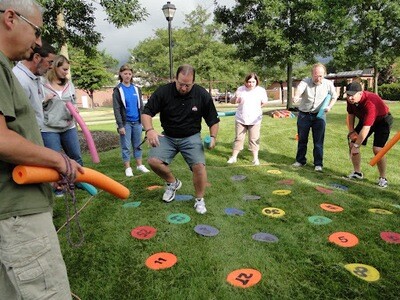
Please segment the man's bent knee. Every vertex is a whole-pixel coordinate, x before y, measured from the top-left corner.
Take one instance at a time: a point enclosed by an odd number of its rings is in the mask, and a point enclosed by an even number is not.
[[[162,164],[164,164],[164,162],[159,159],[155,157],[151,157],[148,159],[148,163],[151,168],[157,168]]]

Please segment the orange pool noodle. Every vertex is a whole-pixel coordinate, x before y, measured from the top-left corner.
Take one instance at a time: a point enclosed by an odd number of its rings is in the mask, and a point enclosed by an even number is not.
[[[83,167],[85,173],[83,174],[77,172],[77,182],[84,182],[89,183],[121,199],[128,199],[130,192],[126,187],[107,176],[99,172],[89,168]],[[34,166],[26,166],[20,165],[15,167],[12,174],[14,181],[18,184],[29,184],[47,182],[55,182],[60,180],[60,174],[55,170],[50,168]]]
[[[380,160],[393,146],[395,144],[400,140],[400,131],[398,132],[397,132],[395,136],[385,144],[385,146],[373,157],[369,163],[372,167],[373,166],[378,162],[380,161]]]

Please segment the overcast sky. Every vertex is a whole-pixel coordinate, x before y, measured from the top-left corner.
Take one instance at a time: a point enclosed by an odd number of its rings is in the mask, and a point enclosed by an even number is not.
[[[140,41],[153,36],[156,29],[161,28],[168,29],[168,23],[162,11],[162,6],[168,2],[165,0],[139,0],[141,6],[146,8],[149,14],[145,21],[135,24],[127,28],[118,29],[107,21],[104,20],[106,15],[100,6],[97,6],[96,17],[96,30],[102,34],[104,38],[102,43],[98,46],[101,50],[105,49],[107,53],[111,55],[122,63],[128,62],[129,57],[128,49],[133,49]],[[175,15],[172,21],[172,31],[174,27],[184,27],[185,14],[191,13],[199,4],[209,12],[213,13],[215,7],[214,0],[170,0],[171,3],[175,5],[176,9]],[[225,5],[229,7],[233,5],[236,0],[218,0],[219,5]]]

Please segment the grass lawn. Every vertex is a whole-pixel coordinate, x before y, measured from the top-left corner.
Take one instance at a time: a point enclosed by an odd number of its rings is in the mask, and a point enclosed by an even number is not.
[[[138,174],[129,179],[125,177],[119,149],[100,153],[101,164],[93,165],[89,156],[85,155],[86,166],[97,170],[120,182],[131,190],[128,202],[140,201],[140,206],[125,208],[124,202],[102,191],[95,198],[77,190],[78,208],[83,207],[79,218],[86,242],[79,248],[71,247],[67,242],[65,226],[58,232],[69,275],[72,292],[81,299],[342,299],[398,299],[400,282],[399,264],[400,258],[400,244],[387,243],[380,236],[381,232],[400,232],[400,178],[399,171],[400,146],[396,144],[388,154],[388,188],[382,189],[377,186],[378,170],[368,164],[373,155],[371,143],[362,149],[364,181],[350,181],[342,177],[353,170],[348,155],[345,103],[339,102],[329,114],[325,140],[324,173],[315,173],[312,164],[312,143],[308,144],[308,165],[299,169],[292,168],[296,151],[296,119],[274,119],[268,116],[263,118],[260,158],[261,166],[251,166],[251,153],[246,149],[239,154],[237,165],[227,165],[234,136],[234,117],[221,117],[217,148],[206,151],[209,186],[206,193],[207,215],[198,215],[194,210],[192,201],[174,201],[168,204],[161,202],[163,189],[149,191],[146,187],[164,184],[154,173]],[[261,273],[261,281],[249,288],[234,287],[226,281],[228,274],[237,269],[255,269]],[[191,173],[179,154],[171,165],[173,172],[184,184],[177,194],[193,196]],[[145,264],[148,257],[159,252],[174,253],[178,262],[170,268],[159,270],[148,269]],[[355,247],[341,247],[328,241],[328,237],[335,232],[348,232],[356,235],[359,241]],[[131,230],[139,226],[150,226],[157,229],[156,235],[147,241],[131,237]],[[55,209],[55,223],[58,228],[65,223],[65,202],[58,199]],[[219,234],[212,237],[201,236],[194,231],[194,227],[201,224],[212,226],[219,230]],[[390,103],[390,108],[395,118],[391,138],[400,128],[400,103]],[[182,224],[171,224],[166,218],[175,212],[190,216],[190,221]],[[90,130],[116,130],[113,122],[96,124],[96,117],[91,117]],[[260,231],[278,237],[278,242],[262,242],[253,240],[252,236]],[[251,270],[234,276],[234,282],[246,284],[257,276]],[[371,266],[379,272],[379,280],[371,282],[374,272],[360,265],[351,272],[344,267],[354,263]],[[322,202],[343,207],[343,212],[331,212],[321,209]],[[243,211],[245,215],[227,215],[225,208],[235,208]],[[267,212],[274,212],[273,207],[286,213],[281,218],[273,218]],[[71,222],[72,239],[77,239],[77,224]],[[98,119],[109,119],[110,112],[103,110]],[[244,181],[232,181],[233,175],[246,175]],[[245,195],[261,196],[259,200],[243,200]],[[330,218],[329,224],[319,224],[320,217]],[[316,223],[308,221],[311,216],[318,216]],[[82,116],[86,120],[92,114],[88,111]],[[143,150],[146,159],[148,150],[147,145]],[[204,125],[202,135],[209,134]],[[369,212],[372,208],[379,209],[377,213]],[[337,187],[348,187],[347,192]],[[155,126],[160,129],[159,124],[155,119]],[[224,110],[234,110],[228,106]]]

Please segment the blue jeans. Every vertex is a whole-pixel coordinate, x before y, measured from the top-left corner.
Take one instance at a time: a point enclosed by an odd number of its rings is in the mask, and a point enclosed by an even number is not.
[[[64,150],[65,154],[70,158],[78,162],[83,167],[82,155],[81,157],[81,150],[77,130],[75,127],[63,132],[41,132],[45,147],[52,149],[58,152],[61,152],[61,150]]]
[[[314,146],[313,152],[314,162],[314,166],[323,166],[323,147],[325,132],[326,123],[325,118],[318,118],[316,114],[311,114],[307,113],[299,112],[297,123],[298,134],[299,138],[298,143],[298,147],[296,157],[296,161],[302,164],[306,164],[307,160],[306,158],[308,139],[310,129],[312,130],[312,134]]]
[[[124,125],[125,131],[125,135],[120,135],[120,141],[122,158],[124,162],[129,162],[131,155],[131,145],[133,149],[133,156],[136,160],[142,158],[142,150],[138,148],[141,143],[142,133],[142,127],[141,123],[137,122],[128,122]]]
[[[162,161],[167,164],[170,164],[175,156],[180,152],[188,165],[191,169],[192,165],[200,163],[205,165],[205,157],[204,153],[203,142],[199,132],[191,136],[183,138],[174,138],[166,136],[159,136],[159,140],[160,144],[158,147],[152,147],[148,153],[149,158],[154,157]]]

